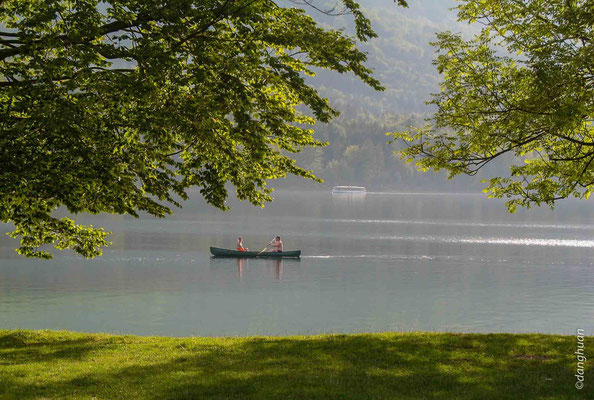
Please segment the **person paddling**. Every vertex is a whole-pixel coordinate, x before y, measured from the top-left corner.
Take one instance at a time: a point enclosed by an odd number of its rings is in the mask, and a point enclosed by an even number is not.
[[[282,252],[283,250],[283,243],[280,236],[276,236],[274,240],[266,246],[269,247],[270,245],[271,249],[270,252]]]
[[[237,251],[249,251],[249,249],[243,246],[243,238],[241,237],[240,236],[237,240]]]

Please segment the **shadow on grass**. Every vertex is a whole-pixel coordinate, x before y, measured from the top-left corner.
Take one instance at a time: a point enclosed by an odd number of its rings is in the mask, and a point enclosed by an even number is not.
[[[92,336],[63,339],[52,338],[47,340],[31,340],[31,335],[25,332],[19,331],[0,334],[0,351],[2,351],[2,359],[0,359],[0,365],[4,364],[23,363],[32,361],[39,362],[50,362],[56,359],[79,359],[85,356],[89,352],[99,348],[104,348],[106,344],[94,340]]]
[[[573,351],[575,340],[571,337],[536,335],[468,335],[412,333],[408,334],[345,335],[299,338],[203,339],[138,339],[138,343],[131,339],[123,345],[111,340],[109,353],[102,353],[106,343],[96,339],[85,344],[84,339],[46,342],[61,354],[71,347],[76,355],[70,359],[72,371],[33,385],[23,376],[10,376],[4,388],[5,395],[20,399],[70,397],[75,393],[81,397],[158,399],[446,399],[556,398],[579,399],[582,394],[574,388]],[[29,352],[14,359],[4,351],[18,347],[18,339],[1,337],[0,342],[2,357],[14,366],[50,361],[40,346],[29,348]],[[126,361],[117,363],[117,354],[125,354]],[[591,349],[594,341],[589,338]],[[93,355],[92,360],[84,355]]]

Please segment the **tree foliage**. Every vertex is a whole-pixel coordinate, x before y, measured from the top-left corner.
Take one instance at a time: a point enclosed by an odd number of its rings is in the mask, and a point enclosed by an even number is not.
[[[365,41],[376,34],[354,0],[342,0],[343,7],[353,15],[357,37],[351,37],[341,31],[323,29],[303,9],[282,7],[270,0],[107,0],[50,1],[46,0],[11,0],[0,5],[0,221],[14,224],[13,238],[21,237],[20,255],[51,258],[51,253],[39,247],[53,243],[59,249],[69,248],[87,257],[98,256],[106,243],[104,230],[75,224],[71,219],[54,217],[57,209],[64,206],[70,213],[116,213],[137,216],[140,211],[160,217],[170,214],[169,203],[177,205],[187,198],[186,189],[197,186],[208,203],[224,209],[228,182],[233,185],[239,198],[260,206],[271,198],[265,181],[292,174],[316,180],[312,173],[296,165],[286,154],[299,151],[302,147],[322,145],[305,125],[331,120],[338,112],[304,80],[316,68],[352,73],[376,90],[383,89],[364,64],[367,56],[356,48],[357,41]]]
[[[594,187],[594,134],[592,126],[594,110],[594,32],[591,27],[594,16],[594,2],[587,0],[463,0],[458,9],[459,19],[482,24],[482,30],[469,41],[451,32],[439,33],[435,45],[439,53],[435,63],[443,78],[440,93],[435,94],[430,102],[437,110],[426,127],[397,133],[396,137],[408,145],[400,154],[408,160],[416,160],[419,169],[446,169],[450,175],[477,173],[482,167],[505,154],[513,155],[516,161],[510,168],[510,175],[491,178],[485,191],[495,198],[507,197],[510,212],[517,207],[545,203],[553,207],[555,200],[568,197],[587,198]]]

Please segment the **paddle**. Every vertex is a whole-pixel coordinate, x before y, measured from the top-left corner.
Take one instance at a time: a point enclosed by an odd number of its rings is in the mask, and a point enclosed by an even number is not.
[[[262,249],[259,253],[258,251],[258,255],[265,251],[267,249],[268,245],[272,244],[272,242],[276,239],[274,239],[268,243],[264,249]]]

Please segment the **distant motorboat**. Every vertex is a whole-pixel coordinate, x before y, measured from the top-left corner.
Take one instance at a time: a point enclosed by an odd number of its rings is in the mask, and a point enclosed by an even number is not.
[[[366,193],[366,188],[361,186],[334,186],[332,189],[332,194],[340,194],[361,195],[365,195]]]

